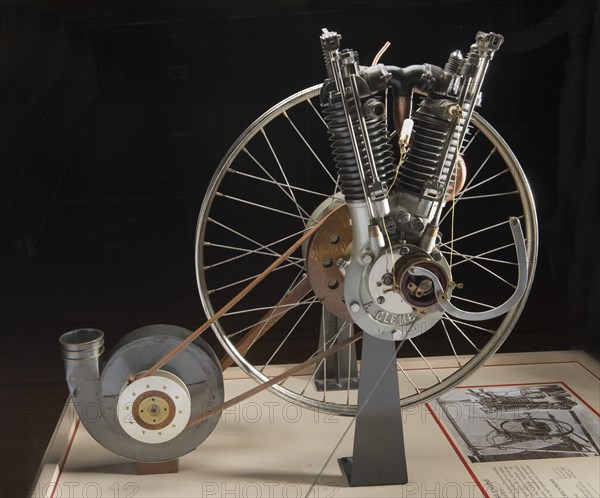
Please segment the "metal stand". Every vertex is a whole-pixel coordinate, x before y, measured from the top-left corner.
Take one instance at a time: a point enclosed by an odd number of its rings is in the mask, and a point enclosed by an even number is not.
[[[341,458],[339,462],[348,479],[349,486],[360,486],[402,484],[408,481],[404,444],[394,341],[381,340],[364,333],[363,341],[360,380],[353,452],[353,456]]]
[[[315,376],[314,383],[316,390],[320,392],[353,389],[358,389],[358,374],[355,345],[353,344],[325,359],[319,367]],[[340,330],[343,327],[336,341],[338,343],[352,336],[353,334],[353,324],[346,322],[323,308],[320,334],[319,345],[327,344],[330,348],[330,342]]]

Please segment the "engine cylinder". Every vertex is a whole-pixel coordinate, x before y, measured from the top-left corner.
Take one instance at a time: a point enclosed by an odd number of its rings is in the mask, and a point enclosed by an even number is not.
[[[421,102],[417,112],[413,114],[414,125],[412,142],[403,164],[399,172],[398,188],[421,197],[439,198],[443,194],[439,189],[449,174],[457,152],[458,139],[462,130],[463,119],[456,126],[451,116],[446,116],[447,103],[426,99]]]
[[[330,138],[330,143],[340,180],[340,186],[347,202],[365,200],[356,158],[354,152],[341,98],[339,95],[332,99],[329,105],[325,107],[324,112]],[[376,164],[375,165],[379,178],[384,184],[393,178],[395,171],[394,157],[387,129],[385,112],[378,114],[369,111],[370,119],[366,119],[367,130],[371,147]],[[357,138],[363,164],[368,164],[365,142],[361,135],[355,106],[352,100],[348,105],[354,131]],[[374,181],[368,167],[364,169],[367,186],[371,186]],[[383,99],[370,96],[368,104],[373,110],[375,98],[383,106]]]

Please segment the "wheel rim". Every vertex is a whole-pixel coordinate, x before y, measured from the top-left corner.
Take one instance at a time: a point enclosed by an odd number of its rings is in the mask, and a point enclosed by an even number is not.
[[[270,260],[300,236],[316,204],[333,196],[337,191],[329,151],[314,144],[310,139],[321,132],[326,142],[326,129],[321,119],[316,100],[321,85],[316,85],[287,98],[263,114],[242,133],[223,158],[209,185],[199,216],[196,237],[196,276],[202,304],[208,317],[256,275],[245,262],[251,259]],[[441,338],[447,337],[448,354],[456,359],[456,370],[449,374],[436,372],[415,340],[411,345],[432,376],[433,381],[413,380],[399,361],[402,406],[408,407],[439,396],[472,373],[500,347],[514,326],[524,307],[534,274],[537,249],[537,226],[534,201],[525,176],[515,156],[502,138],[483,118],[475,114],[471,123],[475,130],[463,147],[469,173],[465,187],[445,208],[443,230],[457,217],[468,221],[469,203],[478,211],[500,203],[511,211],[506,214],[521,216],[528,248],[528,283],[526,292],[520,303],[491,325],[469,324],[446,317],[436,325]],[[490,250],[486,244],[489,234],[510,239],[508,228],[499,236],[503,222],[452,230],[454,236],[443,246],[449,258],[451,252],[455,267],[475,267],[481,274],[477,278],[509,286],[514,281],[492,266],[517,266],[510,259],[510,243],[497,245]],[[269,305],[244,308],[239,304],[224,318],[215,322],[213,329],[224,348],[247,374],[261,383],[269,379],[260,368],[236,349],[236,342]],[[341,415],[354,415],[356,411],[355,394],[316,393],[304,384],[291,386],[287,383],[271,387],[271,391],[291,402],[310,409]],[[298,323],[314,315],[317,304],[310,292],[295,308],[298,321],[288,313],[284,319],[290,318],[287,329],[267,332],[264,337],[277,334],[275,354],[268,354],[268,364],[274,364],[281,351],[300,329]],[[284,124],[298,143],[286,142],[290,149],[303,151],[303,168],[312,160],[316,176],[329,182],[329,190],[310,185],[305,177],[312,175],[304,171],[301,178],[290,178],[297,171],[284,164],[284,158],[301,165],[300,152],[283,152],[284,146],[274,141],[285,136],[280,130]],[[302,274],[302,257],[298,254],[280,266],[288,281],[282,288],[289,290]],[[502,302],[502,291],[498,290],[501,299],[496,302],[473,299],[479,293],[472,285],[464,298],[455,292],[459,303],[478,311]],[[287,218],[291,228],[258,237],[254,233],[265,235],[265,227],[269,220]],[[472,344],[473,352],[464,359],[456,343],[457,339]],[[274,189],[279,197],[269,197],[255,187]],[[322,130],[311,128],[301,112],[311,117]],[[252,216],[241,210],[261,213],[261,217],[251,224]],[[219,235],[236,241],[231,244],[216,242]],[[470,251],[458,249],[459,242]],[[484,333],[490,336],[485,340],[478,337]],[[470,156],[478,156],[471,165]],[[478,245],[472,240],[483,238]],[[509,183],[513,189],[504,190]]]

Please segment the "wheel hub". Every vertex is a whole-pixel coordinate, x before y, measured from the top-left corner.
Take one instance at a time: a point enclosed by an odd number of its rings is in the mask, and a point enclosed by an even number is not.
[[[136,423],[141,426],[150,429],[157,430],[166,427],[173,419],[175,415],[175,405],[173,399],[169,396],[159,391],[149,391],[142,394],[134,401],[132,409],[132,415]]]
[[[154,444],[168,441],[176,437],[185,429],[191,415],[191,400],[189,391],[184,382],[175,375],[166,371],[158,370],[152,375],[135,381],[124,387],[119,396],[117,410],[118,419],[121,426],[128,435],[141,442]]]
[[[423,266],[435,273],[446,286],[449,281],[449,267],[440,253],[434,253],[439,260],[438,262],[415,245],[405,244],[394,248],[392,253],[385,251],[372,263],[364,267],[361,273],[354,274],[355,286],[359,291],[355,294],[353,317],[363,330],[376,336],[398,340],[417,337],[431,328],[441,319],[443,312],[437,304],[431,280],[427,278],[416,278],[408,274],[408,269],[414,265]],[[365,285],[359,284],[359,278]]]
[[[435,305],[437,301],[432,280],[426,277],[411,275],[408,271],[410,267],[421,267],[430,271],[436,275],[445,289],[448,289],[449,278],[447,270],[440,264],[428,257],[420,256],[412,258],[406,258],[406,261],[402,261],[396,273],[396,278],[399,283],[398,289],[404,300],[417,309],[424,309]]]

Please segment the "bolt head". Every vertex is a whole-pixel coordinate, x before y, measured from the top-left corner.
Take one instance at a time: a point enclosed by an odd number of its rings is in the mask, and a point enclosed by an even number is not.
[[[406,211],[401,211],[397,214],[397,218],[398,222],[405,224],[409,222],[411,218],[410,213],[409,213]]]
[[[423,221],[418,218],[412,218],[410,222],[410,227],[415,231],[419,232],[423,230],[424,230],[425,226],[423,222]]]
[[[350,307],[351,311],[356,312],[360,311],[360,307],[359,303],[355,302],[350,305]]]
[[[368,253],[363,254],[362,259],[363,263],[368,264],[372,263],[373,259],[373,258],[372,254],[367,252]]]

